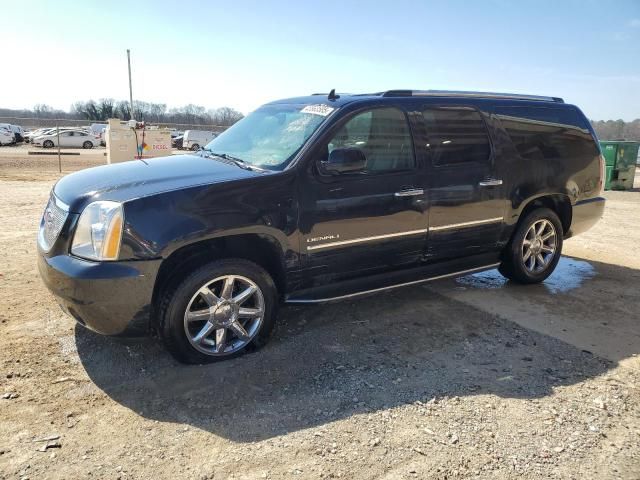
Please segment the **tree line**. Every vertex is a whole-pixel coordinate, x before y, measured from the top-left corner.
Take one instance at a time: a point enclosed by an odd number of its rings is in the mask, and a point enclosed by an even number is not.
[[[627,140],[640,141],[640,119],[636,119],[630,122],[626,122],[622,120],[594,121],[590,121],[600,140]]]
[[[203,125],[229,126],[243,118],[243,114],[233,108],[225,107],[214,109],[207,109],[202,106],[191,104],[180,107],[168,108],[166,104],[138,101],[133,101],[133,116],[136,120],[157,123]],[[104,121],[110,118],[118,118],[126,121],[132,118],[130,105],[128,101],[105,98],[97,100],[79,101],[74,103],[68,112],[59,109],[55,109],[45,104],[37,104],[31,109],[16,110],[0,108],[0,116],[13,117],[25,117],[29,118]]]

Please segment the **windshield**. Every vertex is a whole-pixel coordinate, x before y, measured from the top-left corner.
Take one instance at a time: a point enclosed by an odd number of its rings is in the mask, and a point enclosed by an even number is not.
[[[216,154],[223,154],[237,158],[249,164],[270,170],[282,170],[287,165],[308,139],[331,112],[335,109],[325,105],[268,105],[256,110],[211,141],[204,149]]]

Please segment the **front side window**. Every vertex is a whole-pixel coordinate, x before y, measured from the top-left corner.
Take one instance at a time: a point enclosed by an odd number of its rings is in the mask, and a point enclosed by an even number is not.
[[[283,170],[310,137],[332,112],[335,108],[324,105],[286,105],[267,105],[253,112],[238,122],[208,143],[205,149],[215,154],[225,154],[239,159],[249,164],[262,168],[273,170]]]
[[[482,119],[476,110],[464,107],[439,107],[424,109],[423,114],[427,137],[427,149],[434,165],[453,165],[474,162],[485,162],[489,160],[491,151],[490,142]]]
[[[358,148],[364,153],[366,160],[365,171],[369,173],[411,169],[415,166],[411,133],[404,112],[396,108],[377,108],[356,115],[343,126],[328,144],[328,153],[337,148]]]

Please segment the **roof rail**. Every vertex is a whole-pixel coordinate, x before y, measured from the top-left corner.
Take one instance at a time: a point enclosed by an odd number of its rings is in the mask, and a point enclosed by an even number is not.
[[[562,98],[556,97],[533,95],[505,93],[487,92],[465,91],[429,90],[390,90],[377,94],[383,97],[405,97],[409,96],[454,97],[483,98],[502,99],[511,99],[565,103]]]

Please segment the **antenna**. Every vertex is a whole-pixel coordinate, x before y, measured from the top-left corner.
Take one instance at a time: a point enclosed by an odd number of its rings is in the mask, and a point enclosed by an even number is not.
[[[328,95],[327,99],[332,101],[337,99],[341,97],[340,96],[336,94],[335,89],[332,89]]]
[[[131,71],[130,52],[129,48],[125,51],[127,52],[128,72],[129,83],[130,105],[130,116],[132,120],[134,117],[133,103],[132,90]]]

